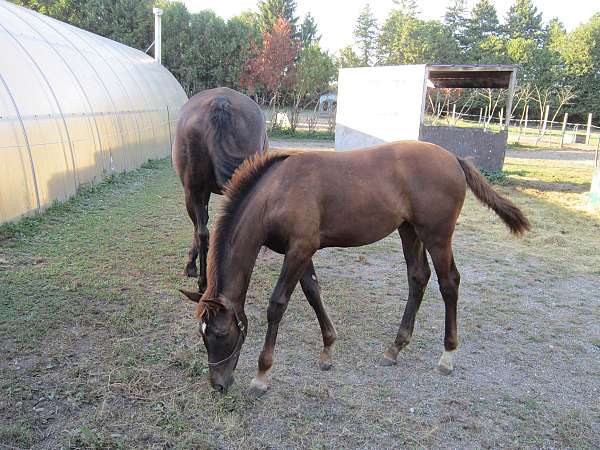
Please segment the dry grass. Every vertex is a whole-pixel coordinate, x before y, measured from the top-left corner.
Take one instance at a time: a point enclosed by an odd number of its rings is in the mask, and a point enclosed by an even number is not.
[[[262,252],[248,294],[249,335],[236,374],[238,381],[226,397],[211,392],[206,380],[206,358],[189,305],[179,299],[174,288],[195,284],[181,276],[191,232],[178,183],[167,162],[161,161],[109,182],[38,218],[0,229],[0,446],[23,448],[254,448],[543,447],[596,448],[600,447],[598,394],[600,235],[600,219],[545,195],[562,191],[524,186],[523,182],[549,181],[536,174],[511,174],[511,184],[500,189],[526,210],[535,229],[522,240],[511,238],[499,221],[469,195],[455,237],[455,254],[462,277],[459,323],[461,342],[454,375],[442,378],[433,368],[442,348],[443,308],[434,278],[429,284],[411,347],[402,353],[398,367],[380,367],[375,364],[396,331],[407,290],[399,240],[395,235],[366,248],[324,250],[314,259],[325,299],[339,333],[332,372],[320,372],[317,367],[320,339],[316,319],[300,292],[296,292],[281,327],[269,394],[257,401],[249,400],[244,391],[254,373],[266,326],[266,304],[281,265],[281,256]],[[558,174],[552,183],[585,183],[585,174],[575,180]],[[509,170],[529,170],[510,160]],[[218,198],[210,204],[213,217]]]

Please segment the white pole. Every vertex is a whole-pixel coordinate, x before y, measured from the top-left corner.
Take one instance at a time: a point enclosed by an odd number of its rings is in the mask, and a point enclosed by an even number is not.
[[[161,15],[163,14],[163,10],[156,7],[152,9],[155,16],[155,40],[154,49],[155,61],[161,65]]]
[[[542,127],[542,134],[546,131],[547,127],[547,123],[549,112],[549,105],[546,105],[546,107],[544,113]]]
[[[562,126],[561,139],[560,143],[560,147],[562,148],[564,144],[564,139],[567,125],[568,117],[568,113],[565,113],[564,116]]]
[[[592,117],[592,113],[589,113],[588,116],[587,127],[585,144],[589,144],[590,140],[591,133]]]

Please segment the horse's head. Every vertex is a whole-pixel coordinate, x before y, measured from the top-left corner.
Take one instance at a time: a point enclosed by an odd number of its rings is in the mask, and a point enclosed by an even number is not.
[[[246,337],[247,321],[243,312],[238,313],[230,302],[223,298],[217,299],[202,299],[201,294],[181,290],[181,292],[197,304],[196,315],[200,322],[200,332],[208,354],[209,378],[212,388],[225,394],[234,381],[233,372],[236,368],[241,348]]]

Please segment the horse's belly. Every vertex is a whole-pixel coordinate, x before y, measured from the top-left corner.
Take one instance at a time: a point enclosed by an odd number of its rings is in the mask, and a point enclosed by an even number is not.
[[[388,217],[378,221],[377,218],[371,217],[362,219],[357,218],[346,220],[336,220],[335,223],[325,224],[321,231],[321,248],[328,247],[356,247],[370,244],[378,241],[388,236],[400,226],[402,219],[398,217]]]

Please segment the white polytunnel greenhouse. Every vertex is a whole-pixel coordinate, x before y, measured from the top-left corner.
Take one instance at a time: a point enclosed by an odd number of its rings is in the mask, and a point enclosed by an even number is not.
[[[186,94],[170,72],[145,53],[5,1],[0,0],[0,224],[41,210],[58,200],[63,200],[73,195],[82,184],[97,182],[112,174],[137,168],[147,160],[168,157],[180,108],[187,100]]]

